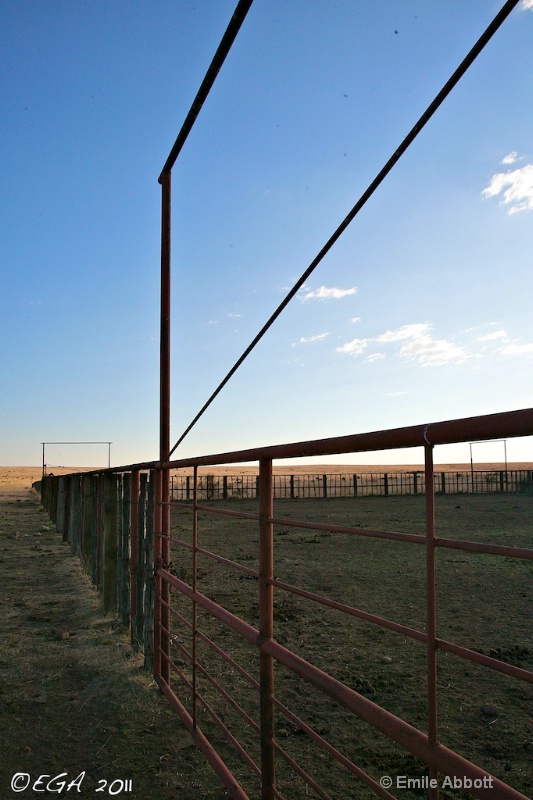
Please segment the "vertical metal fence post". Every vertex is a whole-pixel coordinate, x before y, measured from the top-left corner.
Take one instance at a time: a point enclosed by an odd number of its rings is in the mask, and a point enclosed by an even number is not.
[[[259,514],[260,518],[259,541],[259,637],[261,646],[260,653],[260,726],[261,748],[261,800],[273,800],[275,787],[275,762],[273,741],[274,737],[274,719],[273,704],[274,678],[273,659],[263,651],[262,643],[273,638],[273,587],[271,583],[274,576],[273,537],[273,525],[271,521],[273,514],[273,492],[272,459],[261,459],[259,467]]]
[[[425,500],[426,535],[426,607],[427,619],[426,623],[427,635],[427,675],[428,697],[428,735],[430,747],[436,747],[438,740],[437,680],[436,648],[436,592],[435,569],[435,521],[433,467],[433,445],[427,443],[425,447],[425,483],[426,487]],[[429,796],[431,800],[438,800],[439,792],[438,787],[429,789]],[[437,772],[430,767],[429,775],[431,780],[437,778]]]
[[[171,171],[163,171],[160,177],[162,192],[161,217],[161,318],[160,341],[160,459],[163,463],[169,458],[170,444],[170,329],[171,297],[170,293],[171,281]],[[166,469],[159,474],[159,494],[156,494],[155,505],[158,510],[156,534],[159,538],[158,557],[155,561],[167,568],[170,562],[170,471]],[[170,597],[168,582],[160,580],[158,584],[159,593],[156,593],[159,619],[162,626],[160,628],[159,643],[167,657],[158,662],[162,670],[162,676],[168,685],[170,678],[170,665],[168,659],[170,655],[170,613],[167,605]]]
[[[192,584],[194,593],[198,591],[197,569],[198,545],[198,497],[197,493],[198,479],[198,468],[194,465],[193,478],[193,519],[192,542],[193,547],[192,556]],[[197,603],[193,600],[192,607],[192,713],[193,728],[196,729],[197,725],[197,641],[198,637],[197,616]]]
[[[167,581],[163,580],[161,584],[161,646],[164,657],[161,663],[161,674],[166,683],[170,686],[170,629],[171,619],[169,607],[170,601],[170,587]],[[169,469],[164,469],[161,476],[161,564],[165,569],[169,569],[171,560],[170,553],[170,516]]]
[[[162,516],[161,512],[162,508],[161,504],[162,494],[162,470],[157,468],[154,472],[153,511],[154,516],[153,531],[154,538],[153,543],[153,556],[155,576],[154,580],[155,584],[154,589],[154,624],[153,635],[154,639],[153,652],[153,672],[156,677],[162,677],[162,668],[161,645],[162,641],[161,616],[161,597],[162,579],[158,572],[161,566],[162,558]]]

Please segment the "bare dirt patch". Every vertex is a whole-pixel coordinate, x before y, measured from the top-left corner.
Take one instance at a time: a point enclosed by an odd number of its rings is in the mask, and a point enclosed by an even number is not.
[[[66,772],[71,781],[85,771],[80,797],[92,797],[101,781],[132,780],[133,791],[122,796],[152,800],[221,800],[227,795],[171,709],[159,693],[115,620],[102,615],[96,594],[27,486],[40,476],[40,468],[23,468],[17,478],[0,476],[0,742],[0,798],[57,798],[57,792],[11,791],[11,776],[20,771],[37,778]],[[426,712],[423,645],[357,621],[343,619],[298,597],[277,591],[275,613],[278,640],[368,697],[424,730]],[[340,535],[277,525],[276,530],[276,577],[415,627],[424,627],[423,548],[366,540],[348,540]],[[439,635],[530,670],[533,664],[531,568],[516,560],[441,550],[438,554]],[[449,654],[439,654],[440,739],[528,795],[533,741],[530,687],[462,661]],[[383,774],[424,775],[424,766],[309,688],[276,669],[276,691],[285,704],[376,778]],[[532,497],[498,496],[437,498],[438,534],[531,547]],[[277,502],[276,515],[409,532],[423,532],[423,497],[372,498]],[[278,717],[276,735],[284,748],[330,789],[335,800],[358,800],[375,796],[341,775],[294,724]],[[201,558],[199,588],[252,624],[257,625],[257,582]],[[201,515],[201,545],[255,569],[257,565],[257,529],[253,522]],[[205,616],[202,629],[256,675],[257,653]],[[221,677],[223,684],[253,716],[255,699],[228,667]],[[291,800],[312,795],[280,763],[279,780],[285,796]],[[244,783],[248,771],[222,742],[219,749]],[[190,532],[188,512],[178,512],[175,532],[186,539]],[[186,555],[173,553],[181,578],[191,579]],[[207,684],[203,691],[230,724],[231,709],[211,695]],[[233,501],[228,507],[257,512],[254,501]],[[218,669],[208,649],[199,653],[206,667]],[[235,722],[235,731],[250,743],[250,733]],[[400,797],[415,800],[424,793],[401,791]],[[470,796],[456,792],[442,792],[444,800]]]
[[[220,800],[227,796],[190,737],[142,667],[142,658],[133,652],[128,639],[113,618],[102,616],[99,600],[78,563],[38,505],[37,495],[27,489],[11,489],[0,494],[0,703],[0,739],[2,746],[0,761],[0,797],[4,800],[11,798],[58,798],[57,784],[44,791],[47,778],[37,794],[30,789],[16,793],[11,788],[11,779],[16,772],[28,773],[34,782],[42,775],[54,776],[67,772],[66,782],[75,780],[85,771],[79,795],[75,787],[65,796],[90,797],[106,796],[113,781],[132,780],[132,791],[117,795],[145,800],[191,800]],[[100,795],[93,795],[99,786],[105,789]]]
[[[423,731],[427,730],[426,646],[417,641],[345,615],[278,588],[275,592],[275,639],[347,685]],[[425,631],[425,547],[416,545],[280,525],[275,525],[275,575],[278,580],[419,630]],[[531,564],[517,559],[441,549],[437,550],[438,636],[526,669],[533,669],[533,640],[531,626],[533,600]],[[531,789],[531,760],[533,737],[530,713],[532,696],[529,685],[440,651],[438,659],[438,680],[440,741],[528,796]],[[275,670],[275,697],[377,780],[383,775],[421,777],[427,774],[426,767],[396,745],[279,666]],[[436,497],[437,532],[439,536],[515,546],[531,546],[533,499],[528,496],[455,496]],[[403,497],[314,500],[280,500],[275,503],[275,517],[411,533],[424,533],[424,497]],[[276,713],[276,736],[281,745],[335,798],[370,798],[376,795],[334,764],[297,726]],[[198,563],[198,589],[253,626],[258,626],[257,579],[202,556]],[[199,547],[258,571],[257,523],[199,512]],[[257,717],[257,698],[236,672],[223,664],[210,648],[199,645],[199,658],[253,719]],[[257,675],[257,652],[203,612],[199,611],[201,630],[253,675]],[[247,726],[203,679],[198,688],[242,742],[251,739]],[[278,785],[285,797],[295,799],[305,795],[305,786],[278,758]],[[177,546],[171,555],[177,576],[192,583],[191,552]],[[190,511],[180,507],[174,516],[175,535],[187,540],[191,531]],[[229,752],[231,768],[243,777],[251,797],[257,796],[257,788]],[[227,508],[257,513],[254,501],[227,501]],[[224,752],[228,751],[205,713],[201,721]],[[183,616],[190,619],[189,603],[173,594],[173,601]],[[443,800],[471,797],[462,791],[442,790]],[[190,650],[187,630],[176,625],[176,634]],[[410,800],[426,793],[403,790],[396,794]],[[176,664],[187,672],[188,660],[175,653]],[[253,758],[259,757],[253,746],[248,749]]]

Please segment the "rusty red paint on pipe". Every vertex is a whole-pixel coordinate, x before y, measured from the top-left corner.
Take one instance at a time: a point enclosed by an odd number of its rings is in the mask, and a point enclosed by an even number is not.
[[[350,760],[336,748],[328,742],[295,714],[292,712],[278,700],[274,698],[274,705],[283,715],[301,729],[307,735],[349,771],[373,789],[373,791],[385,800],[397,800],[391,794]]]
[[[259,735],[260,727],[242,707],[239,703],[236,702],[216,679],[210,674],[206,668],[199,664],[198,667],[199,671],[203,674],[206,679],[228,704],[232,706],[241,718]]]
[[[249,765],[258,777],[261,777],[261,772],[259,767],[248,753],[217,714],[205,698],[199,693],[198,698],[200,703],[202,704],[217,726],[224,734],[243,758]]]
[[[207,739],[200,729],[194,726],[191,717],[172,690],[159,676],[155,676],[155,679],[164,695],[165,695],[187,729],[191,734],[213,768],[233,800],[251,800],[248,796]]]
[[[489,440],[533,435],[533,408],[522,410],[408,427],[309,441],[256,448],[200,457],[169,461],[164,465],[174,469],[191,466],[207,466],[255,461],[262,458],[279,459],[320,456],[419,447],[423,447],[429,442],[435,445],[465,442],[482,439]]]
[[[457,443],[467,443],[481,438],[486,441],[533,435],[533,408],[415,426],[324,439],[262,447],[167,461],[150,461],[114,467],[104,471],[113,473],[137,470],[148,470],[157,466],[174,469],[196,466],[212,466],[257,461],[262,458],[281,459],[347,454],[370,451],[422,447],[429,441],[435,445]],[[101,474],[102,470],[87,470],[84,475]]]
[[[308,682],[399,744],[407,750],[443,774],[468,778],[486,783],[487,776],[491,779],[492,787],[471,789],[472,793],[484,800],[492,800],[496,797],[500,800],[529,800],[526,796],[506,784],[458,754],[439,744],[431,747],[428,736],[401,719],[351,689],[273,640],[263,642],[263,648],[282,664]]]
[[[511,676],[524,682],[533,683],[533,672],[512,665],[469,649],[437,638],[436,643],[438,648],[454,654],[462,658],[487,667]]]
[[[259,682],[256,680],[240,665],[229,655],[204,634],[200,631],[198,631],[198,638],[200,638],[220,657],[227,663],[253,687],[257,690],[259,690]]]
[[[259,637],[259,631],[201,593],[193,591],[192,587],[179,579],[164,569],[160,569],[156,573],[171,585],[176,587],[183,595],[196,602],[205,610],[252,644],[256,645]]]
[[[273,491],[272,460],[262,459],[259,466],[259,638],[259,642],[272,638],[274,623],[273,590],[272,582],[274,575],[274,554],[273,525],[271,521],[273,514]],[[261,800],[272,800],[275,787],[275,759],[273,743],[274,739],[274,717],[272,699],[274,692],[274,673],[272,656],[261,648],[259,670],[260,676],[261,764]]]
[[[333,798],[326,792],[312,778],[283,748],[275,741],[274,746],[275,750],[286,762],[304,781],[318,796],[322,800],[333,800]]]
[[[230,559],[227,559],[203,548],[197,548],[196,552],[201,554],[208,558],[226,566],[231,567],[241,572],[257,578],[259,577],[259,573],[252,569]]]
[[[427,685],[428,707],[428,739],[430,747],[434,748],[438,742],[438,705],[437,682],[436,609],[435,554],[435,514],[433,468],[433,444],[425,444],[425,487],[426,561],[426,620],[427,642]],[[430,764],[429,774],[430,780],[429,796],[431,800],[438,800],[439,790],[435,768]]]
[[[401,541],[425,545],[426,539],[423,535],[401,533],[397,532],[358,528],[322,523],[305,522],[300,520],[293,520],[282,518],[272,518],[271,522],[288,527],[295,527],[339,533],[349,535],[375,538],[396,541]]]
[[[157,469],[153,472],[154,486],[153,493],[154,515],[153,525],[154,529],[153,557],[156,570],[154,579],[155,583],[154,592],[155,595],[154,612],[153,648],[154,652],[153,671],[155,676],[162,677],[163,663],[161,657],[162,631],[161,632],[162,616],[162,607],[160,602],[162,595],[162,580],[157,569],[161,564],[162,558],[162,541],[160,535],[162,522],[161,511],[161,497],[162,487],[161,470]],[[169,672],[165,661],[165,672]],[[168,679],[165,676],[164,680],[168,683]]]
[[[456,540],[441,538],[437,537],[435,544],[439,547],[454,549],[477,553],[482,553],[521,559],[533,560],[533,549],[513,547],[483,543],[479,543],[462,540]]]
[[[325,597],[278,580],[273,579],[271,582],[273,586],[288,592],[305,598],[368,622],[396,632],[404,636],[426,643],[427,639],[426,633],[417,630],[401,624],[334,600]]]
[[[192,587],[195,594],[198,590],[198,510],[197,506],[198,492],[198,471],[196,466],[193,471],[193,519],[192,542]],[[197,604],[193,599],[192,608],[192,681],[193,685],[192,712],[193,725],[196,729],[197,723],[197,672],[198,668],[197,653],[198,623]]]

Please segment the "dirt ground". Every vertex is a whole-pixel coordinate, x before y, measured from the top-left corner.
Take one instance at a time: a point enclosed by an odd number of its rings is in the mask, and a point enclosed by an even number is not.
[[[426,649],[416,641],[309,601],[305,598],[277,588],[274,595],[274,638],[281,644],[422,731],[427,730]],[[281,522],[274,527],[274,569],[277,580],[424,632],[426,623],[425,547],[286,525]],[[440,651],[438,656],[439,740],[529,797],[532,788],[531,755],[533,751],[532,696],[529,685]],[[533,591],[531,562],[440,548],[436,557],[438,636],[530,671],[533,667],[532,615]],[[382,775],[424,776],[426,767],[392,742],[283,669],[275,667],[275,697],[377,781]],[[258,538],[254,521],[200,511],[197,589],[254,627],[258,626],[257,580],[253,576],[208,558],[209,552],[258,571]],[[454,495],[436,496],[436,517],[438,536],[514,546],[531,547],[533,499],[528,495]],[[408,533],[425,533],[424,496],[364,497],[275,501],[274,517]],[[376,795],[339,767],[295,725],[276,712],[276,739],[335,800],[369,800]],[[208,647],[200,646],[199,659],[254,720],[257,699],[237,673],[224,667]],[[202,611],[200,629],[253,675],[256,671],[255,655],[244,641]],[[221,715],[242,743],[250,732],[204,680],[198,690]],[[306,796],[304,784],[278,759],[276,779],[284,797],[294,800]],[[191,550],[176,546],[171,553],[177,577],[190,584],[193,580]],[[179,538],[191,542],[191,507],[174,508],[172,531]],[[256,502],[249,500],[227,500],[227,509],[256,514]],[[173,600],[182,616],[191,619],[190,602],[177,593]],[[441,800],[467,800],[472,794],[442,788]],[[425,792],[403,790],[392,793],[405,800],[428,796]],[[190,651],[190,633],[176,623],[176,634]],[[216,742],[218,734],[205,714],[201,725]],[[257,796],[257,788],[242,770],[244,784],[251,797]],[[189,661],[176,655],[177,665],[187,672]],[[230,766],[237,775],[239,761],[228,753]],[[208,504],[219,509],[223,501]]]
[[[40,479],[40,467],[0,468],[0,742],[0,800],[14,798],[57,797],[60,781],[73,782],[72,795],[87,798],[98,792],[148,800],[222,800],[228,796],[142,665],[142,657],[131,650],[129,640],[112,617],[103,617],[96,593],[41,508],[30,482]],[[446,663],[440,678],[453,687],[450,705],[443,705],[442,725],[450,744],[461,747],[466,733],[466,755],[478,759],[495,773],[524,790],[533,741],[524,705],[529,702],[523,689],[510,691],[500,678],[474,695],[470,689],[475,666],[452,676]],[[487,570],[484,557],[475,557],[476,569],[464,575],[465,560],[452,553],[442,557],[443,583],[454,588],[441,601],[449,606],[447,636],[475,646],[524,667],[530,667],[533,648],[530,637],[531,586],[529,576],[518,594],[520,626],[508,630],[504,624],[512,599],[502,587],[510,561],[502,558],[502,572]],[[419,665],[403,642],[392,651],[387,636],[373,634],[365,650],[353,649],[347,662],[352,671],[337,677],[418,725],[424,720],[417,687]],[[335,539],[334,535],[278,529],[280,578],[296,583],[310,581],[310,589],[335,593],[343,587],[322,555],[322,545]],[[282,643],[295,643],[305,658],[316,650],[316,640],[309,634],[320,623],[321,666],[327,668],[332,631],[345,643],[352,637],[322,613],[308,618],[302,604],[289,596],[280,598],[276,612]],[[307,694],[300,698],[298,688],[280,678],[279,689],[294,708],[310,715],[319,730],[343,740],[351,722]],[[402,593],[392,596],[393,618],[402,610],[401,621],[419,626],[423,592],[401,550],[390,563],[392,583],[400,587],[402,574],[408,580],[410,600],[401,608]],[[498,533],[506,519],[501,508],[487,506],[486,498],[468,511],[468,497],[456,502],[452,496],[442,501],[452,530],[459,518],[474,531],[481,518]],[[343,552],[341,539],[336,543],[337,557],[352,570],[350,585],[367,585],[374,560]],[[361,732],[362,749],[354,743],[354,755],[372,772],[383,759],[381,744]],[[523,545],[531,539],[531,497],[509,503]],[[372,525],[384,500],[367,497],[358,508],[358,524]],[[404,497],[385,500],[391,529],[401,529]],[[243,541],[235,530],[235,556],[253,566],[256,556],[249,539]],[[419,767],[392,751],[387,751],[387,768],[415,770]],[[387,615],[377,581],[372,580],[371,611]],[[278,731],[279,737],[299,750],[301,738],[289,724]],[[231,608],[237,596],[221,583],[213,590]],[[329,516],[336,510],[335,501],[317,502],[318,514]],[[255,598],[248,606],[231,609],[255,622]],[[483,622],[471,643],[471,621],[482,616]],[[478,605],[460,608],[460,596],[479,600]],[[246,588],[254,586],[239,582],[239,595],[246,606]],[[302,786],[288,791],[287,797],[304,797]],[[355,800],[356,794],[334,794],[335,800]],[[301,513],[302,505],[295,502],[295,510],[284,504],[283,512]],[[493,618],[491,599],[498,596],[498,616]],[[354,505],[338,500],[340,512]],[[63,773],[63,777],[46,788],[48,781]],[[383,564],[376,545],[375,564]],[[331,472],[330,465],[316,469]],[[526,470],[532,465],[512,465]]]
[[[79,565],[39,507],[38,497],[32,489],[7,486],[5,479],[0,494],[0,737],[0,800],[15,798],[57,798],[61,780],[67,783],[60,796],[92,797],[98,789],[103,797],[115,793],[141,800],[220,800],[227,796],[190,737],[142,667],[142,658],[133,652],[128,639],[113,618],[102,616],[98,599]],[[46,789],[50,777],[34,784],[44,774],[53,777],[66,773]],[[78,783],[67,793],[69,782]],[[15,774],[23,773],[12,785]]]

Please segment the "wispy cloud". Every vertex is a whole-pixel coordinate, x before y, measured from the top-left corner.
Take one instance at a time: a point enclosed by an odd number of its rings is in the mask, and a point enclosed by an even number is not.
[[[302,344],[315,342],[322,341],[329,336],[329,332],[324,333],[308,337],[301,337],[298,342],[292,344],[292,347],[296,347],[298,344]]]
[[[312,299],[340,299],[354,294],[358,291],[356,287],[352,287],[348,289],[343,289],[335,287],[330,287],[322,286],[315,290],[312,290],[307,287],[302,288],[303,294],[299,296],[301,301],[305,302]]]
[[[433,333],[433,325],[429,322],[407,324],[372,337],[355,338],[337,347],[335,351],[355,358],[363,358],[366,363],[380,362],[390,354],[406,362],[412,362],[422,367],[437,367],[449,365],[461,364],[469,360],[518,357],[527,358],[533,356],[533,343],[522,341],[520,337],[514,338],[503,328],[494,329],[497,323],[490,323],[494,330],[482,333],[478,327],[463,331],[463,341],[458,342],[443,338],[436,338]]]
[[[507,155],[502,159],[501,164],[504,165],[511,165],[515,163],[518,159],[518,153],[515,151],[513,151]]]
[[[337,352],[347,354],[353,356],[357,356],[362,354],[367,348],[370,343],[375,340],[366,338],[364,339],[358,339],[357,338],[348,342],[343,345],[336,348]]]
[[[533,10],[533,0],[522,0],[520,7],[521,10]]]
[[[395,351],[398,356],[407,360],[415,361],[422,367],[435,367],[455,363],[463,363],[469,356],[463,347],[445,339],[435,339],[431,334],[431,324],[426,322],[406,325],[394,330],[388,330],[384,333],[374,338],[364,338],[354,339],[337,348],[337,352],[353,356],[359,356],[366,352],[371,344],[390,344],[403,343]],[[366,360],[370,362],[383,359],[386,354],[380,350],[374,353],[369,354]]]
[[[487,342],[499,340],[499,339],[507,341],[508,340],[508,336],[505,330],[498,330],[498,331],[480,336],[476,337],[476,341],[483,342]]]
[[[360,322],[361,321],[361,317],[357,316],[350,319],[349,322],[351,324],[355,324]]]
[[[232,318],[242,318],[243,316],[242,314],[234,313],[229,313],[228,312],[227,317]]]
[[[502,195],[501,204],[508,207],[509,215],[525,211],[533,211],[533,164],[528,164],[521,168],[506,172],[500,172],[493,175],[489,184],[483,191],[482,195],[489,198]],[[506,157],[517,156],[513,153]]]
[[[383,334],[377,337],[376,341],[385,343],[410,339],[415,339],[427,333],[431,326],[429,323],[420,323],[414,324],[405,325],[393,331],[388,330]]]
[[[416,360],[423,367],[429,366],[434,367],[446,365],[453,362],[458,363],[464,362],[468,357],[468,355],[464,348],[453,343],[445,339],[433,339],[429,333],[421,333],[414,336],[403,345],[399,351],[399,355],[410,360]]]
[[[533,343],[527,343],[523,344],[515,343],[510,343],[500,348],[498,352],[503,355],[523,355],[533,353]]]

